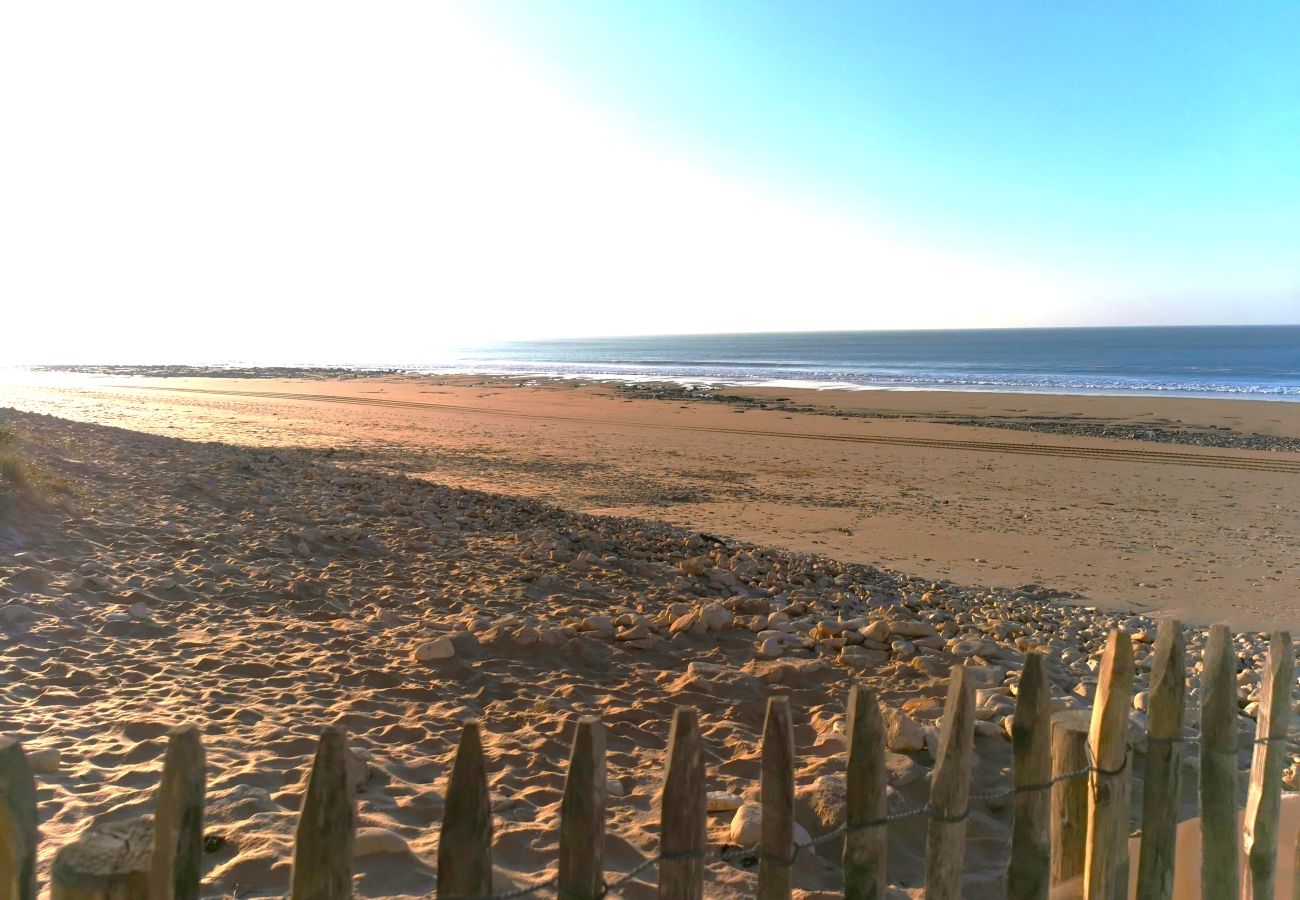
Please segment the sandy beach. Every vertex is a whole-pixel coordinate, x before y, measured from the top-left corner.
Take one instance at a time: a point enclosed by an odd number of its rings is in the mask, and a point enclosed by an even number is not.
[[[1025,651],[1046,649],[1058,708],[1086,708],[1107,630],[1120,625],[1137,637],[1138,691],[1147,679],[1156,613],[1234,622],[1242,668],[1262,663],[1263,627],[1297,624],[1295,499],[1300,483],[1294,454],[926,421],[941,414],[977,415],[974,404],[1142,420],[1143,414],[1289,439],[1300,433],[1289,405],[1264,404],[1111,407],[1090,399],[836,394],[835,402],[885,404],[904,419],[751,408],[729,402],[631,398],[613,385],[517,385],[484,379],[126,379],[55,374],[0,389],[19,452],[43,473],[43,495],[5,522],[0,570],[0,731],[21,739],[39,771],[43,865],[88,822],[118,822],[148,808],[168,726],[190,720],[203,729],[210,764],[205,896],[282,896],[306,768],[322,725],[346,726],[360,766],[357,896],[414,898],[431,894],[445,782],[461,717],[482,719],[494,808],[496,884],[501,890],[555,874],[555,824],[574,717],[599,713],[609,732],[609,871],[626,872],[656,850],[659,782],[671,710],[683,702],[699,709],[708,746],[708,789],[726,795],[710,818],[711,843],[748,844],[736,810],[756,804],[763,706],[770,693],[789,695],[795,714],[798,826],[814,836],[842,823],[845,684],[855,678],[877,687],[890,711],[890,810],[924,804],[949,666],[963,662],[981,673],[975,790],[1003,786],[1011,752],[1005,723]],[[1000,897],[1011,809],[1006,798],[975,803],[965,844],[968,897]],[[890,877],[899,897],[914,895],[923,873],[924,819],[890,825]],[[839,883],[838,841],[798,859],[796,897],[832,897]],[[753,896],[754,868],[711,861],[708,897]],[[1195,809],[1195,742],[1187,744],[1183,814]],[[1297,789],[1300,734],[1292,728],[1285,784]],[[653,870],[623,888],[627,898],[654,896]],[[1244,677],[1240,701],[1249,712],[1259,685]],[[1192,628],[1188,652],[1199,660],[1205,632]]]
[[[1263,630],[1300,624],[1300,524],[1293,512],[1300,494],[1300,452],[1221,446],[1236,443],[1288,448],[1300,442],[1300,404],[1258,401],[937,392],[724,390],[747,403],[652,398],[659,388],[472,378],[253,379],[132,378],[30,373],[0,385],[0,405],[176,437],[267,446],[325,448],[378,471],[398,472],[470,488],[536,498],[584,512],[645,517],[759,544],[888,567],[922,577],[995,587],[1037,585],[1107,607]],[[1100,428],[1151,439],[1097,437]]]

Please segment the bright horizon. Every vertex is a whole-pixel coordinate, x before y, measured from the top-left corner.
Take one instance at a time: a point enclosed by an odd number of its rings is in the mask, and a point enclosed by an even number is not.
[[[0,287],[11,363],[253,360],[409,361],[434,348],[487,341],[697,333],[1300,322],[1300,61],[1300,9],[1280,4],[1243,10],[1177,7],[1059,9],[1016,3],[976,12],[933,6],[625,5],[567,2],[537,6],[485,0],[476,3],[390,4],[356,13],[340,5],[234,3],[198,9],[160,3],[25,5],[0,13],[0,68],[9,138],[0,148]]]

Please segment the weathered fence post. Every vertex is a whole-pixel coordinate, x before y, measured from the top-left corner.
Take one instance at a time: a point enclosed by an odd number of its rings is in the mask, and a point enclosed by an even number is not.
[[[1011,855],[1006,878],[1007,897],[1011,900],[1042,900],[1048,896],[1050,885],[1050,784],[1052,777],[1050,692],[1041,652],[1030,652],[1026,656],[1019,684],[1017,702],[1012,724],[1013,764],[1013,784],[1019,791],[1014,798]]]
[[[347,733],[342,727],[328,726],[322,732],[309,777],[296,831],[290,890],[292,900],[338,900],[351,897],[351,881],[356,819],[351,789],[347,775]]]
[[[1236,659],[1227,625],[1218,624],[1210,627],[1204,651],[1201,685],[1199,785],[1202,897],[1206,900],[1236,897],[1239,891],[1239,841],[1236,794],[1238,745]]]
[[[1126,900],[1128,887],[1128,850],[1130,785],[1128,735],[1133,669],[1132,647],[1128,633],[1112,629],[1101,664],[1089,735],[1094,770],[1090,778],[1091,791],[1084,876],[1084,900]]]
[[[1294,661],[1291,637],[1288,632],[1277,631],[1271,634],[1267,659],[1261,687],[1256,735],[1243,829],[1243,845],[1248,869],[1241,893],[1243,900],[1270,900],[1274,897],[1277,861],[1282,769],[1285,763],[1287,731],[1291,712],[1291,686]]]
[[[563,798],[561,804],[558,894],[560,900],[598,900],[603,894],[602,878],[603,874],[602,856],[605,830],[606,786],[605,734],[600,718],[584,717],[577,722]]]
[[[1148,748],[1145,760],[1145,779],[1143,785],[1142,825],[1137,888],[1137,900],[1168,900],[1172,898],[1182,750],[1181,746],[1186,676],[1186,642],[1181,622],[1167,618],[1159,626],[1150,681],[1148,715]]]
[[[844,891],[846,900],[884,900],[886,887],[887,829],[883,820],[887,813],[886,790],[887,777],[883,720],[875,691],[861,684],[854,684],[850,690],[848,709],[849,744],[846,777],[846,833],[843,852]],[[858,827],[867,822],[876,823],[868,827]]]
[[[1086,776],[1056,782],[1051,789],[1051,884],[1056,885],[1081,876],[1084,868],[1086,850],[1089,782]],[[1052,737],[1053,779],[1086,769],[1088,765],[1087,744],[1091,715],[1089,711],[1076,709],[1057,712],[1052,715]]]
[[[931,781],[930,818],[927,834],[926,857],[926,897],[930,900],[959,900],[962,896],[962,872],[964,860],[964,845],[969,802],[974,726],[973,689],[963,666],[954,666],[951,671],[937,758]]]
[[[706,824],[707,806],[705,787],[703,745],[696,713],[692,708],[678,706],[675,710],[670,732],[666,769],[661,801],[660,852],[658,896],[663,900],[701,900],[703,893],[704,858],[707,842]]]
[[[757,900],[788,900],[791,889],[791,870],[793,862],[794,790],[794,752],[793,731],[788,697],[775,695],[768,700],[763,736],[760,795],[762,812],[759,874]]]
[[[36,854],[38,841],[36,793],[34,778],[21,745],[13,738],[0,736],[0,900],[36,900]]]
[[[184,725],[170,730],[161,783],[157,793],[154,820],[154,840],[149,882],[150,900],[196,900],[199,894],[202,870],[205,773],[205,756],[198,729],[192,725]]]
[[[491,858],[492,820],[485,762],[477,721],[467,720],[463,725],[460,741],[447,784],[444,813],[441,827],[437,863],[437,896],[450,898],[488,896],[492,890],[492,869]]]

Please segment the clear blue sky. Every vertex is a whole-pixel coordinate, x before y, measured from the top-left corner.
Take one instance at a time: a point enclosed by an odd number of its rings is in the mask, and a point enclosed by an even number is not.
[[[289,0],[188,4],[164,0],[0,4],[0,102],[8,139],[0,141],[0,297],[22,361],[264,360],[369,362],[429,359],[431,347],[497,339],[751,331],[1081,325],[1300,323],[1300,2],[1028,2],[613,0],[389,0],[364,6]]]
[[[1300,3],[965,2],[748,2],[553,0],[543,3],[473,0],[474,16],[522,50],[560,84],[658,147],[765,184],[776,183],[886,225],[904,238],[1105,275],[1117,300],[1162,294],[1173,311],[1191,295],[1209,294],[1223,318],[1300,321]]]

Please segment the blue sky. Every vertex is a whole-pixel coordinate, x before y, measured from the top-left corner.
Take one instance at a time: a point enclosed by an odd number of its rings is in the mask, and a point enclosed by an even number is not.
[[[608,3],[573,0],[532,4],[475,0],[475,16],[523,50],[556,81],[667,154],[681,154],[756,182],[802,192],[914,239],[972,252],[1046,261],[1065,271],[1106,273],[1116,300],[1165,293],[1173,306],[1201,290],[1218,296],[1225,321],[1252,307],[1297,322],[1300,313],[1300,3],[1155,3],[701,2]]]
[[[1300,3],[802,2],[515,0],[395,0],[363,6],[295,0],[178,4],[170,0],[73,1],[0,6],[0,104],[9,138],[0,143],[0,289],[10,330],[24,335],[14,361],[222,360],[420,362],[435,348],[488,340],[702,332],[1300,322]]]

